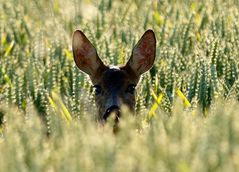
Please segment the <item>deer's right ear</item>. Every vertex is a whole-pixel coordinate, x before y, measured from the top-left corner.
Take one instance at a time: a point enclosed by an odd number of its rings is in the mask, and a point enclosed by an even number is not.
[[[73,49],[74,60],[78,68],[84,72],[92,76],[96,73],[97,69],[103,65],[104,66],[103,62],[100,59],[97,54],[97,52],[95,48],[92,44],[87,38],[82,31],[78,30],[76,30],[73,35],[72,47]]]

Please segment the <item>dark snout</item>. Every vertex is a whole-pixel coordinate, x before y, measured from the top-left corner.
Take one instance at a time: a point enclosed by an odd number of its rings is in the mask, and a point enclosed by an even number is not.
[[[116,116],[115,120],[116,119],[117,122],[119,120],[120,114],[120,110],[119,106],[115,105],[114,105],[110,107],[109,107],[104,114],[103,117],[104,120],[107,121],[107,119],[111,114],[115,114]]]

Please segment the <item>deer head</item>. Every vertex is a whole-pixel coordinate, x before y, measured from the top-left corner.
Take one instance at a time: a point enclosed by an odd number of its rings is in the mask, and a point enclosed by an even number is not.
[[[116,115],[115,119],[117,123],[120,116],[120,112],[122,105],[126,105],[130,111],[134,112],[135,106],[135,88],[139,81],[141,75],[150,69],[154,63],[156,51],[156,39],[153,30],[147,30],[135,46],[132,51],[131,57],[128,62],[124,66],[120,67],[110,67],[104,64],[99,57],[95,48],[92,44],[87,38],[82,31],[76,30],[73,35],[73,43],[72,41],[74,59],[76,64],[79,69],[89,75],[90,78],[95,89],[95,100],[98,111],[98,120],[104,123],[110,115],[114,113]]]

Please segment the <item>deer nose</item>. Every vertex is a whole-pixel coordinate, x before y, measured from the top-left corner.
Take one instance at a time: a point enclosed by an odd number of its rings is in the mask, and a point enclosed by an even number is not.
[[[111,115],[109,114],[115,113],[117,121],[119,119],[120,115],[120,110],[119,106],[115,105],[114,105],[110,107],[106,110],[106,111],[103,116],[103,118],[106,122],[107,118]]]

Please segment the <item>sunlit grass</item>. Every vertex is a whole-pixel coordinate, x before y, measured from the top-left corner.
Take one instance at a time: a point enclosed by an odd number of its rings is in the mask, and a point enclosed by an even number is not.
[[[104,127],[99,126],[93,121],[87,118],[80,121],[75,121],[70,125],[66,125],[66,121],[59,116],[52,116],[52,132],[50,137],[46,136],[44,127],[34,111],[26,119],[15,109],[8,110],[6,116],[7,122],[3,137],[1,137],[0,147],[2,155],[0,159],[1,170],[7,169],[11,171],[30,171],[34,170],[45,171],[51,170],[56,171],[114,171],[156,171],[160,170],[165,171],[224,171],[230,169],[230,171],[237,171],[239,158],[238,150],[239,140],[238,134],[239,130],[237,110],[239,109],[237,102],[231,102],[227,109],[223,108],[224,103],[220,101],[210,113],[207,119],[202,118],[198,116],[192,116],[190,111],[186,111],[181,108],[181,101],[174,105],[175,109],[172,117],[161,116],[160,120],[152,121],[151,127],[139,128],[136,118],[128,115],[124,114],[120,124],[120,130],[116,137],[112,131],[112,126],[108,125]]]
[[[88,0],[76,1],[50,0],[29,1],[21,0],[0,1],[0,159],[0,171],[181,171],[239,171],[239,144],[238,105],[239,95],[238,64],[239,52],[238,1],[224,1],[191,1],[187,0],[173,1],[147,1],[133,0],[129,1],[111,0]],[[154,30],[157,40],[157,52],[154,67],[144,75],[137,87],[137,94],[136,115],[134,116],[123,110],[123,117],[120,122],[120,132],[115,136],[112,131],[112,125],[110,121],[103,127],[96,122],[95,117],[96,111],[94,101],[94,95],[90,81],[74,64],[71,47],[71,37],[74,30],[81,29],[93,43],[103,61],[108,64],[121,65],[125,63],[130,56],[133,46],[143,33],[150,28]]]

